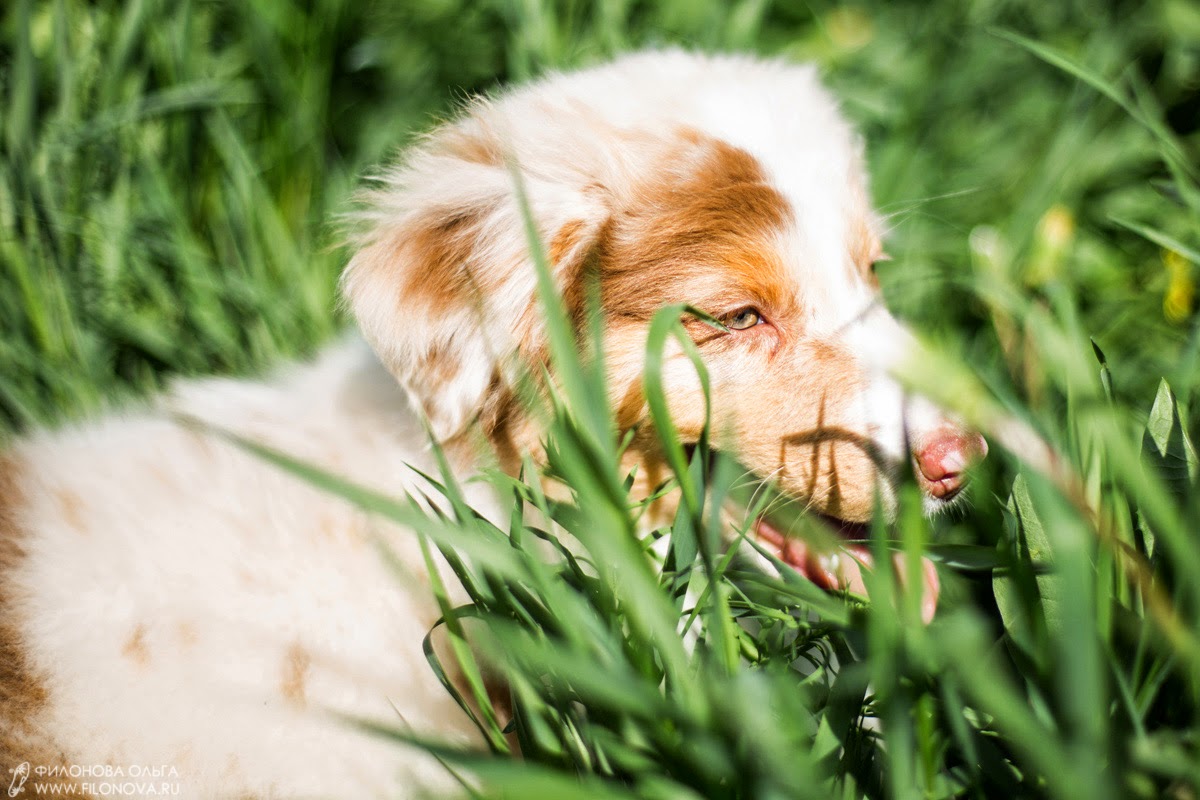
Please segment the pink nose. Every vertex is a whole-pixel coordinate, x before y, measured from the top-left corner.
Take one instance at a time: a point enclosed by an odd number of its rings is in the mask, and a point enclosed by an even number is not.
[[[980,435],[955,428],[943,428],[926,437],[914,457],[919,471],[920,484],[935,498],[950,499],[962,489],[966,482],[966,468],[984,458],[988,451],[986,440]]]

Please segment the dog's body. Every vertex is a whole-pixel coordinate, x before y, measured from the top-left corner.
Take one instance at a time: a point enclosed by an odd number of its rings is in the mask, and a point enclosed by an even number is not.
[[[445,779],[443,769],[409,751],[374,740],[325,712],[336,712],[466,740],[470,725],[434,677],[421,650],[422,640],[437,616],[415,540],[219,439],[181,427],[170,415],[180,412],[224,426],[384,492],[402,492],[415,478],[407,463],[431,471],[424,433],[399,388],[360,340],[332,347],[316,362],[261,385],[220,380],[185,384],[153,410],[116,417],[87,428],[34,437],[6,456],[3,521],[3,627],[0,631],[0,764],[67,769],[49,785],[97,784],[110,779],[96,765],[120,766],[125,774],[161,767],[161,777],[136,779],[160,790],[164,784],[184,797],[384,797],[405,786]],[[371,537],[382,534],[416,577],[408,583],[383,563]]]
[[[515,162],[568,308],[578,319],[589,275],[599,278],[614,409],[624,430],[646,419],[639,376],[647,323],[657,307],[687,301],[725,321],[729,331],[688,323],[713,379],[713,422],[750,467],[826,515],[854,523],[868,518],[878,485],[888,506],[888,474],[906,459],[905,425],[933,508],[950,500],[976,441],[928,407],[905,414],[900,390],[883,373],[903,352],[907,335],[879,305],[869,268],[880,253],[855,138],[808,68],[670,52],[630,57],[601,68],[545,81],[486,104],[432,135],[374,196],[371,228],[346,274],[345,292],[367,339],[407,396],[361,342],[350,341],[269,383],[206,381],[181,385],[155,408],[78,429],[32,436],[3,457],[0,488],[0,767],[26,762],[82,784],[130,767],[154,767],[185,796],[379,796],[445,779],[430,759],[370,739],[327,711],[408,725],[421,732],[470,739],[469,725],[426,666],[420,643],[435,617],[415,536],[391,529],[225,442],[179,426],[169,413],[192,415],[385,491],[404,492],[415,477],[405,464],[429,468],[421,413],[441,440],[458,443],[481,430],[504,465],[538,448],[538,430],[520,410],[506,379],[512,363],[545,363],[532,268],[511,173]],[[690,362],[674,353],[664,384],[680,432],[695,437],[704,423],[703,403]],[[375,532],[389,539],[414,577],[401,582],[368,543]],[[633,448],[648,475],[662,475],[652,440],[638,437]]]

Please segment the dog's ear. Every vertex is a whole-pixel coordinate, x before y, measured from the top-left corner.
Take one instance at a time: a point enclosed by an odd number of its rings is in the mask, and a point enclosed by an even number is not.
[[[537,338],[536,314],[532,314],[536,276],[517,196],[514,167],[522,154],[507,153],[502,138],[471,116],[464,121],[436,132],[368,196],[367,231],[342,278],[342,291],[365,337],[428,418],[435,436],[444,442],[462,431],[481,410],[487,393],[507,360]],[[519,170],[536,227],[560,286],[571,280],[597,240],[608,214],[602,193],[581,180],[562,153],[550,155],[560,163],[546,163],[547,154],[528,153]]]

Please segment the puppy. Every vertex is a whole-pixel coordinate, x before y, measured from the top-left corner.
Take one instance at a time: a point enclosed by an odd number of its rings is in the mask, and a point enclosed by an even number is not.
[[[423,661],[421,640],[436,617],[415,535],[391,528],[226,443],[176,424],[175,414],[195,416],[390,494],[415,488],[413,466],[432,471],[423,424],[454,453],[464,476],[478,465],[469,443],[483,435],[500,464],[514,470],[522,454],[538,452],[541,432],[517,400],[509,378],[514,365],[546,364],[546,338],[535,300],[535,276],[513,177],[517,172],[568,311],[580,320],[588,281],[599,281],[610,397],[621,431],[638,430],[627,457],[648,490],[667,474],[648,428],[641,367],[649,320],[663,306],[687,302],[724,322],[725,330],[684,320],[710,374],[713,432],[748,466],[845,532],[869,520],[878,493],[886,512],[895,507],[895,472],[913,462],[930,514],[953,502],[984,442],[926,403],[906,399],[889,374],[910,348],[909,336],[881,305],[872,266],[882,253],[857,138],[809,68],[748,58],[665,51],[628,56],[605,66],[548,79],[469,106],[460,118],[435,130],[370,194],[366,232],[343,277],[344,295],[371,350],[353,338],[267,382],[186,381],[152,406],[65,431],[36,433],[5,454],[0,469],[0,766],[78,796],[110,794],[103,782],[136,784],[126,795],[380,797],[440,784],[444,772],[427,758],[369,738],[327,712],[408,725],[420,732],[469,743],[472,729]],[[678,349],[668,352],[663,388],[683,440],[695,442],[705,423],[705,403],[694,369]],[[855,560],[817,557],[764,522],[756,528],[761,543],[826,586],[862,588]],[[405,582],[381,563],[371,539],[386,539],[412,574]],[[936,595],[936,573],[926,568],[927,613]],[[496,511],[483,492],[474,502]]]

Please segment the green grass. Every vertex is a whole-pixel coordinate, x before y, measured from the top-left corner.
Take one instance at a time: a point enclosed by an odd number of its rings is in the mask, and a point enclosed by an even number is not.
[[[870,604],[824,595],[799,578],[767,579],[720,551],[710,510],[746,490],[739,468],[703,446],[675,468],[686,502],[672,528],[666,564],[647,559],[616,453],[598,388],[604,376],[580,364],[564,326],[554,326],[558,393],[547,473],[573,489],[569,502],[549,501],[535,483],[493,477],[514,502],[558,523],[554,533],[514,520],[500,529],[473,515],[447,479],[452,514],[418,525],[431,544],[451,552],[473,604],[446,612],[444,636],[471,643],[511,685],[523,761],[512,760],[491,703],[475,681],[480,724],[496,753],[467,755],[424,743],[483,779],[485,797],[914,797],[1191,798],[1200,795],[1200,505],[1188,414],[1199,382],[1200,323],[1193,297],[1200,245],[1200,11],[1184,0],[1131,4],[1004,2],[772,3],[765,0],[583,3],[513,0],[415,2],[373,7],[351,2],[18,2],[0,22],[0,424],[9,431],[73,418],[159,386],[171,374],[254,371],[280,358],[309,351],[338,328],[332,287],[343,261],[335,224],[360,176],[468,92],[657,41],[816,59],[867,137],[876,202],[893,220],[884,286],[891,306],[925,333],[932,355],[910,378],[992,433],[993,453],[977,477],[972,513],[953,520],[923,521],[910,489],[895,527],[878,526],[873,546],[918,556],[926,547],[943,562],[944,606],[931,627],[881,572]],[[358,493],[359,502],[404,522],[419,520],[407,502]],[[655,354],[673,319],[665,315],[647,358],[652,396]],[[342,494],[355,489],[264,452]]]

